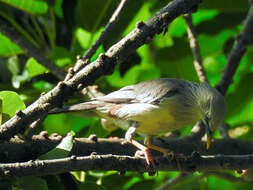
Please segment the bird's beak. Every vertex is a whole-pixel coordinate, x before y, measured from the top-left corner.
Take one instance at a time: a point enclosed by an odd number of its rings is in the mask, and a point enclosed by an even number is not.
[[[210,127],[210,120],[207,116],[205,119],[206,132],[207,136],[206,149],[208,150],[210,148],[213,136],[213,133]]]

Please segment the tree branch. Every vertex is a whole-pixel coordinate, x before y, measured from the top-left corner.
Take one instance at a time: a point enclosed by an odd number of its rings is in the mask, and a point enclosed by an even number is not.
[[[168,139],[162,138],[155,138],[153,143],[158,146],[165,148],[177,154],[182,154],[188,156],[192,154],[192,152],[198,152],[202,155],[215,155],[219,154],[230,155],[240,155],[251,154],[253,151],[253,141],[244,141],[236,139],[215,139],[212,144],[209,150],[206,150],[205,142],[197,141],[199,140],[193,141],[188,135],[180,138],[172,138]],[[26,139],[24,140],[16,138],[12,138],[10,142],[6,142],[0,143],[0,157],[2,163],[13,162],[28,161],[26,160],[36,159],[40,156],[48,152],[57,146],[60,142],[62,138],[61,136],[54,134],[48,137],[48,134],[42,131],[40,135],[36,135],[31,139]],[[83,156],[88,156],[95,152],[96,154],[101,155],[111,154],[116,155],[126,155],[133,156],[138,149],[130,143],[125,143],[125,139],[115,140],[99,138],[95,141],[94,138],[75,138],[72,150],[71,149],[70,155]],[[162,154],[155,151],[151,151],[154,156],[158,156]]]
[[[196,9],[201,0],[176,0],[160,10],[157,14],[150,18],[146,23],[138,22],[135,29],[123,39],[113,46],[104,54],[100,55],[98,59],[92,63],[91,63],[78,72],[71,78],[62,82],[58,83],[58,85],[46,94],[42,96],[35,102],[17,115],[16,115],[0,127],[0,139],[7,140],[39,118],[50,110],[58,106],[62,105],[64,101],[76,92],[93,83],[98,78],[103,75],[110,74],[113,72],[115,65],[120,63],[126,59],[131,53],[135,52],[137,48],[149,42],[156,34],[160,34],[171,21],[180,15]]]
[[[88,59],[89,60],[96,51],[98,48],[103,42],[111,31],[117,22],[120,16],[127,4],[128,0],[121,0],[121,1],[117,8],[111,17],[109,21],[106,25],[104,30],[100,35],[99,37],[95,42],[87,51],[84,56],[82,56],[83,61],[84,60]],[[76,72],[83,68],[86,65],[80,64],[76,64],[74,68],[75,73]]]
[[[126,156],[112,155],[98,155],[94,154],[89,156],[78,157],[74,155],[70,157],[60,159],[48,160],[38,160],[19,163],[0,164],[0,178],[7,178],[16,177],[45,175],[52,174],[63,173],[73,171],[82,171],[99,170],[106,171],[110,170],[123,171],[130,171],[145,172],[149,170],[149,168],[146,164],[145,158],[137,157]],[[253,155],[241,155],[243,156],[232,155],[201,156],[196,153],[192,155],[184,158],[176,158],[174,160],[171,156],[165,157],[160,157],[156,158],[158,164],[157,168],[161,171],[176,171],[191,172],[200,171],[198,172],[209,171],[233,170],[252,169],[253,167]]]
[[[240,61],[243,55],[246,51],[249,43],[252,38],[253,28],[253,2],[251,2],[251,5],[247,16],[244,22],[242,31],[240,33],[237,37],[233,45],[233,47],[229,55],[228,56],[228,62],[225,69],[224,70],[221,80],[217,86],[216,87],[224,96],[229,86],[233,81],[232,79],[240,63]]]
[[[197,37],[197,33],[194,26],[192,22],[192,16],[189,12],[189,14],[184,15],[184,18],[186,22],[188,27],[187,26],[187,31],[190,44],[191,49],[195,60],[194,61],[194,66],[200,81],[202,82],[204,81],[208,82],[208,81],[204,67],[202,63],[201,53],[200,52],[200,48]]]

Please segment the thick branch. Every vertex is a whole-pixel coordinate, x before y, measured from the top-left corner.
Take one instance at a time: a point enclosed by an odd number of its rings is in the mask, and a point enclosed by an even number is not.
[[[12,27],[1,18],[0,19],[0,32],[7,36],[10,40],[17,44],[24,52],[27,55],[36,59],[37,61],[48,69],[56,76],[60,79],[64,79],[64,77],[66,74],[66,72],[56,65],[49,59],[45,57],[44,53],[29,42]]]
[[[240,63],[240,61],[243,55],[246,51],[247,47],[249,43],[252,38],[253,28],[253,4],[251,1],[251,5],[247,16],[245,22],[244,20],[243,28],[239,35],[237,37],[233,45],[233,47],[229,55],[228,56],[228,62],[226,67],[224,70],[221,81],[219,83],[216,87],[224,96],[229,86],[233,81],[233,77]]]
[[[136,157],[125,156],[109,155],[90,155],[92,156],[80,157],[72,156],[67,158],[51,160],[38,160],[19,163],[4,164],[0,164],[0,178],[17,177],[40,175],[44,175],[68,172],[73,171],[80,171],[99,170],[106,171],[110,170],[123,171],[129,171],[146,172],[148,169],[144,158]],[[204,171],[236,170],[249,169],[253,169],[253,155],[245,155],[241,156],[229,155],[205,156],[201,156],[197,154],[192,155],[184,158],[179,158],[173,159],[170,157],[161,157],[157,158],[159,165],[157,166],[160,171],[183,171],[187,172]]]
[[[205,142],[195,141],[194,142],[190,136],[185,136],[185,137],[173,139],[162,139],[160,138],[154,139],[154,144],[165,148],[177,154],[191,155],[192,153],[196,151],[203,155],[213,155],[222,154],[227,155],[231,154],[236,155],[240,155],[251,154],[253,151],[253,141],[244,141],[236,139],[216,139],[212,144],[210,149],[206,151]],[[0,143],[0,158],[2,163],[13,162],[28,161],[26,160],[36,159],[43,154],[44,154],[56,147],[60,143],[61,137],[55,134],[48,137],[46,133],[42,131],[40,135],[36,135],[30,140],[21,140],[13,137],[10,142]],[[98,138],[97,141],[91,138],[75,138],[73,148],[69,155],[84,156],[88,156],[95,152],[96,154],[101,155],[111,154],[116,155],[126,155],[133,156],[137,150],[136,147],[129,143],[124,143],[124,139],[116,140],[106,139],[102,139]],[[155,156],[162,155],[155,151],[153,153]]]
[[[130,54],[136,51],[136,49],[153,39],[155,34],[161,33],[168,24],[170,22],[181,14],[184,14],[196,8],[200,2],[200,0],[178,0],[172,2],[167,6],[162,9],[145,23],[139,22],[134,30],[119,42],[111,47],[106,53],[101,55],[98,59],[81,70],[68,80],[61,82],[53,89],[44,95],[18,115],[16,115],[0,127],[0,139],[9,139],[20,131],[45,114],[51,109],[63,104],[64,101],[71,96],[78,90],[80,90],[92,83],[98,78],[103,75],[112,73],[115,65],[120,63],[126,59]]]

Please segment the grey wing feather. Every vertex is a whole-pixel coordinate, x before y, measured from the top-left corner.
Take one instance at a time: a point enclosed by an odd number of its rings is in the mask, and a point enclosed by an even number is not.
[[[94,109],[100,106],[102,106],[102,104],[95,104],[91,102],[84,102],[86,103],[82,103],[74,105],[67,107],[62,108],[54,110],[49,112],[48,114],[57,114],[61,113],[76,112],[88,110]]]
[[[184,90],[185,86],[190,85],[195,85],[194,83],[188,82],[184,80],[177,79],[161,78],[162,79],[157,79],[144,82],[134,85],[124,87],[117,91],[111,93],[105,96],[94,99],[95,100],[113,103],[134,103],[138,102],[143,103],[156,103],[160,101],[165,97],[170,97],[180,93],[180,91]]]

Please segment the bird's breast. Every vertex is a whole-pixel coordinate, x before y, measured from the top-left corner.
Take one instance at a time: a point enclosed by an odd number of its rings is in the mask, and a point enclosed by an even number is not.
[[[137,132],[152,135],[156,135],[164,133],[178,129],[183,127],[187,125],[193,124],[199,120],[200,120],[200,115],[197,107],[192,106],[188,106],[172,100],[173,101],[165,101],[159,105],[155,105],[147,103],[124,104],[113,107],[100,108],[99,113],[103,112],[103,115],[108,119],[112,119],[116,125],[126,130],[130,126],[132,121],[138,122]]]

